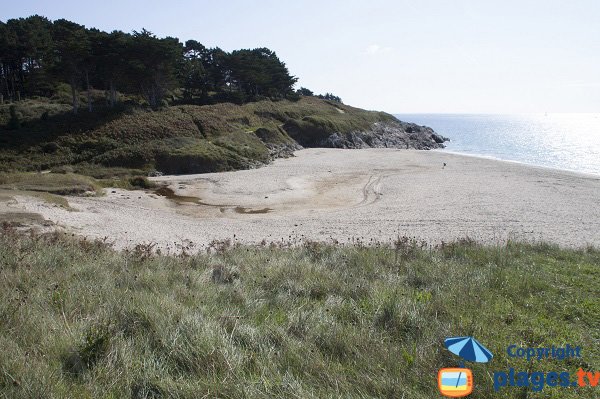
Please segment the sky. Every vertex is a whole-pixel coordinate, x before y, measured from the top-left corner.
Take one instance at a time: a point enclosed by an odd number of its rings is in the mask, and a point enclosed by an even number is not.
[[[209,47],[217,46],[228,51],[241,48],[267,47],[275,51],[299,80],[297,87],[306,87],[318,93],[331,92],[341,97],[346,104],[394,113],[518,113],[541,112],[600,112],[600,0],[522,0],[518,1],[464,0],[444,1],[418,0],[322,1],[248,0],[211,1],[203,0],[67,1],[21,0],[2,3],[0,20],[39,14],[52,19],[65,18],[84,25],[107,31],[117,30],[130,31],[145,28],[159,36],[174,36],[182,40],[195,39]]]

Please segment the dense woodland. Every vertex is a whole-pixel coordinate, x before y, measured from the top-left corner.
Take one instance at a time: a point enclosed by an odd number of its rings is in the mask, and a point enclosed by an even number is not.
[[[130,33],[115,31],[109,33],[86,27],[64,19],[53,21],[38,15],[0,22],[0,103],[36,97],[52,97],[61,88],[68,87],[74,114],[80,107],[80,92],[86,92],[89,112],[93,110],[94,102],[90,97],[95,92],[102,91],[105,106],[114,107],[118,104],[121,92],[129,98],[137,98],[152,107],[161,106],[176,97],[179,102],[199,104],[211,104],[223,102],[241,103],[269,98],[273,99],[296,98],[300,95],[314,95],[309,89],[292,90],[298,79],[290,74],[285,64],[269,48],[245,49],[227,52],[219,48],[208,48],[195,40],[188,40],[184,43],[173,37],[160,38],[144,29]],[[328,94],[319,97],[342,102],[338,97]]]

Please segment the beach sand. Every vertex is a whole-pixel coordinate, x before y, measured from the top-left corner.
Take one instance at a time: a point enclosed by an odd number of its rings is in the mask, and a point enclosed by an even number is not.
[[[467,237],[485,243],[501,243],[507,240],[545,241],[569,247],[600,246],[600,177],[437,151],[423,151],[380,149],[349,150],[327,149],[309,149],[296,152],[296,157],[278,160],[263,168],[233,172],[153,178],[158,183],[167,185],[175,194],[167,197],[150,192],[107,189],[105,197],[69,197],[69,205],[77,211],[71,211],[27,197],[17,197],[0,212],[29,212],[41,215],[67,233],[109,240],[117,249],[130,248],[140,243],[154,243],[164,251],[177,252],[185,248],[189,251],[204,250],[215,240],[249,243],[271,242],[296,243],[306,240],[349,242],[391,242],[399,236],[406,236],[436,244]]]

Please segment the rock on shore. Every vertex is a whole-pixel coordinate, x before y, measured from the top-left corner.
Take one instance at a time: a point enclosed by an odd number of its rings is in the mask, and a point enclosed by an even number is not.
[[[334,133],[317,144],[316,147],[341,148],[351,149],[360,148],[392,148],[425,150],[432,149],[444,148],[444,142],[450,140],[436,133],[429,127],[398,121],[400,122],[381,122],[375,123],[370,131],[362,131],[352,132],[344,134]]]

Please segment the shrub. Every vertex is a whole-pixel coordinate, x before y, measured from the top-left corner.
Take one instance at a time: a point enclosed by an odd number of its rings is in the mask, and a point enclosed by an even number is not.
[[[61,174],[65,174],[74,173],[74,169],[72,166],[68,165],[63,165],[53,168],[52,167],[51,173]]]
[[[53,153],[57,152],[60,148],[60,147],[57,143],[53,142],[51,142],[44,144],[42,147],[42,151],[45,153]]]
[[[21,126],[21,118],[20,114],[16,111],[16,107],[15,105],[11,105],[9,109],[10,117],[8,124],[8,128],[11,130],[16,130],[20,128]]]
[[[153,188],[157,185],[146,178],[148,177],[140,176],[136,176],[129,179],[129,183],[135,188],[145,189],[149,189]]]

